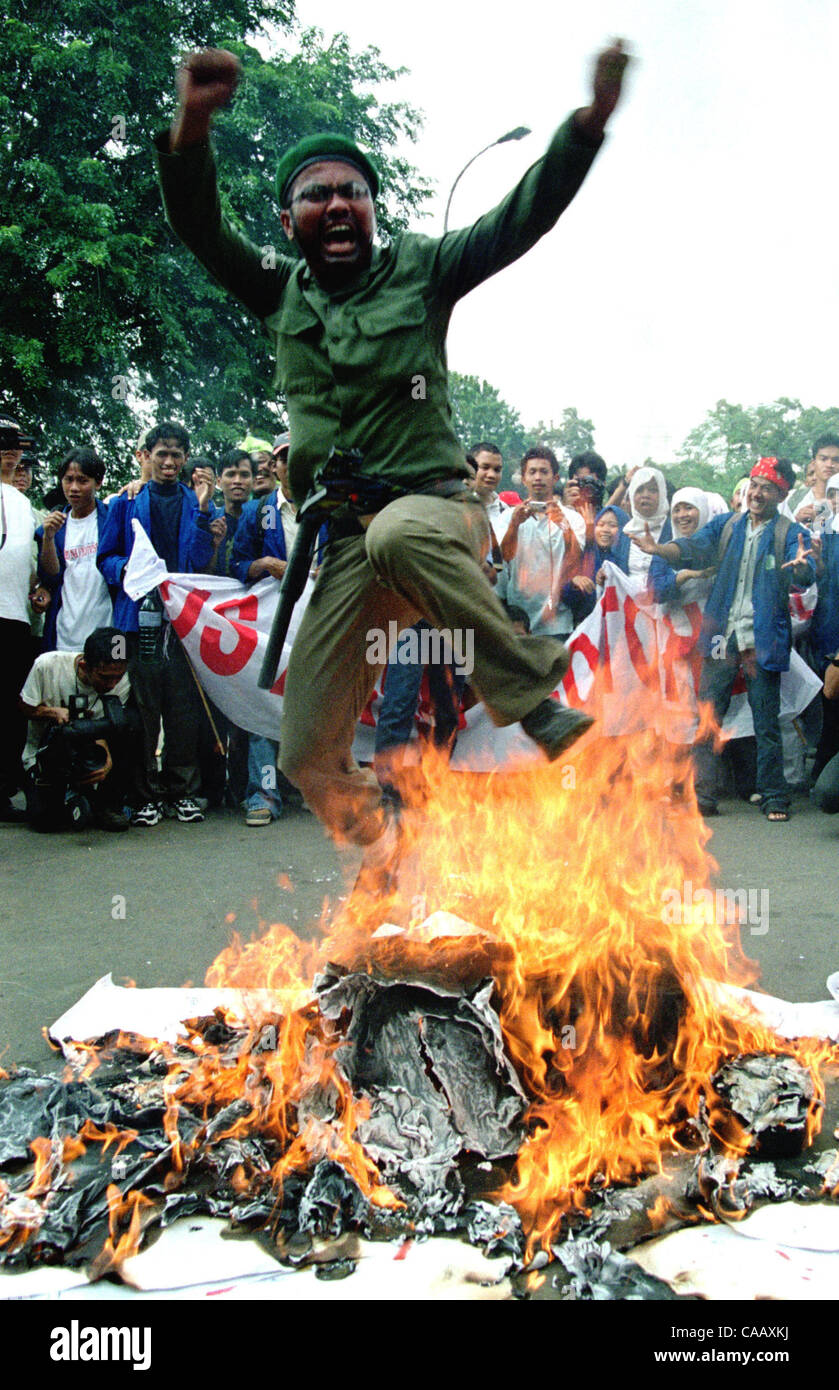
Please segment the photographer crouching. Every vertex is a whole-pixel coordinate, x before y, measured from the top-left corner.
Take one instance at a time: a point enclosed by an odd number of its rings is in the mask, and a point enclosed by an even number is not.
[[[27,813],[32,828],[46,832],[83,828],[92,822],[105,831],[124,831],[130,824],[122,809],[130,786],[132,734],[136,743],[141,724],[131,698],[125,634],[113,627],[97,628],[87,638],[82,652],[54,651],[38,656],[21,691],[20,708],[29,719],[28,736],[22,760],[27,778]]]

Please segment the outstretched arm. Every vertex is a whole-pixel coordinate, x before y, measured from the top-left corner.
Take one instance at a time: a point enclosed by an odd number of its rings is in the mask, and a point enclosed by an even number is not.
[[[236,56],[226,50],[209,49],[190,54],[177,76],[179,108],[170,130],[169,147],[171,152],[208,142],[212,118],[216,110],[229,104],[239,80],[241,66]]]
[[[210,49],[190,55],[178,76],[179,107],[171,128],[156,139],[158,169],[167,219],[172,229],[217,281],[262,320],[277,309],[294,262],[284,257],[272,256],[266,261],[262,251],[222,216],[217,188],[215,164],[208,136],[215,111],[230,102],[238,80],[240,65],[235,56],[223,50]]]
[[[595,65],[590,105],[574,113],[557,131],[543,157],[530,167],[519,183],[498,206],[467,228],[444,235],[437,250],[439,277],[451,304],[496,272],[515,261],[549,231],[577,193],[602,143],[604,128],[619,98],[628,57],[620,41],[599,55]]]

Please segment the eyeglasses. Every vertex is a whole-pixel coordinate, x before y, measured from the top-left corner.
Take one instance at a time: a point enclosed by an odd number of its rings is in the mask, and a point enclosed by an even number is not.
[[[363,201],[370,198],[370,190],[364,182],[351,181],[340,184],[331,184],[315,183],[307,185],[294,195],[292,202],[302,201],[314,205],[323,205],[328,203],[335,194],[344,201]]]

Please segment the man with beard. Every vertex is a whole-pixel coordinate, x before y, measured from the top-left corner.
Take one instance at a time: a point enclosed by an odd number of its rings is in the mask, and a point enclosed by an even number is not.
[[[475,633],[475,685],[497,724],[520,722],[549,758],[555,758],[592,723],[581,711],[561,709],[550,697],[568,666],[568,654],[553,638],[517,635],[481,569],[487,528],[483,506],[469,485],[467,464],[451,425],[445,347],[448,319],[457,300],[522,254],[550,229],[578,191],[601,144],[606,124],[619,100],[627,56],[619,42],[596,59],[591,104],[573,114],[554,136],[547,151],[499,206],[472,226],[439,238],[403,233],[384,249],[374,246],[379,175],[367,154],[345,136],[333,133],[308,136],[285,155],[276,174],[283,232],[303,258],[268,258],[221,215],[209,135],[212,113],[230,100],[239,75],[235,57],[216,50],[192,55],[179,77],[180,108],[172,128],[157,141],[161,182],[169,223],[207,269],[259,318],[276,342],[277,383],[286,395],[292,441],[289,470],[292,494],[302,504],[333,454],[350,460],[358,496],[378,498],[332,528],[328,553],[294,645],[285,683],[281,767],[333,834],[367,845],[379,839],[385,827],[377,781],[357,768],[350,751],[356,725],[382,668],[368,661],[369,635],[425,619],[439,628]]]

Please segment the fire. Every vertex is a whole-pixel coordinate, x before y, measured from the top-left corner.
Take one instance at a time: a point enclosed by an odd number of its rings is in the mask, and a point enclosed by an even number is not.
[[[90,1279],[99,1279],[113,1270],[118,1270],[126,1260],[137,1253],[140,1247],[143,1229],[155,1205],[153,1201],[138,1191],[131,1191],[124,1197],[116,1185],[110,1183],[107,1189],[109,1234],[102,1249],[91,1266]]]
[[[667,1153],[701,1146],[694,1120],[704,1103],[711,1132],[723,1149],[742,1155],[754,1141],[714,1099],[709,1081],[725,1057],[754,1052],[787,1052],[816,1063],[829,1051],[823,1047],[785,1044],[760,1023],[721,1008],[717,990],[720,983],[754,984],[758,971],[740,949],[738,923],[714,918],[714,894],[696,892],[676,923],[664,907],[687,883],[707,891],[716,866],[704,848],[709,837],[690,790],[680,802],[671,796],[675,783],[690,785],[688,760],[649,733],[624,739],[585,739],[569,763],[530,767],[520,775],[476,775],[450,771],[432,750],[423,762],[424,790],[403,818],[398,889],[383,901],[353,894],[318,953],[353,970],[385,971],[415,950],[420,968],[446,976],[472,949],[484,951],[494,977],[505,1044],[529,1098],[527,1133],[510,1180],[498,1196],[516,1206],[532,1239],[549,1248],[567,1210],[585,1207],[592,1187],[660,1171]],[[246,946],[237,941],[215,964],[207,982],[282,986],[287,994],[305,986],[308,951],[283,928],[274,928]],[[481,945],[442,940],[411,949],[403,939],[372,941],[383,921],[404,925],[439,910],[456,913],[482,931]],[[810,1138],[819,1125],[823,1089],[819,1077],[807,1121]]]
[[[283,924],[267,926],[248,944],[236,934],[207,973],[207,986],[271,991],[276,1012],[268,1017],[255,997],[249,1028],[229,1028],[219,1011],[215,1033],[195,1027],[179,1046],[153,1045],[169,1069],[160,1089],[164,1131],[169,1141],[167,1190],[180,1183],[196,1148],[249,1136],[269,1138],[283,1155],[270,1166],[245,1157],[234,1170],[235,1191],[267,1192],[279,1205],[287,1178],[327,1158],[343,1166],[375,1207],[401,1206],[357,1137],[368,1103],[354,1094],[341,1067],[341,1028],[321,1015],[312,985],[316,972],[330,962],[354,972],[448,982],[491,978],[505,1046],[528,1101],[524,1138],[508,1180],[494,1196],[517,1207],[532,1251],[555,1243],[567,1214],[587,1208],[593,1189],[661,1172],[669,1154],[701,1149],[709,1137],[735,1163],[755,1142],[714,1092],[710,1080],[725,1060],[746,1053],[789,1053],[810,1068],[815,1087],[807,1116],[808,1140],[819,1127],[824,1092],[817,1068],[832,1050],[816,1043],[785,1044],[742,1007],[723,1002],[725,985],[751,985],[759,973],[740,948],[738,922],[717,912],[710,886],[716,866],[705,849],[709,834],[696,807],[686,755],[643,731],[621,739],[587,736],[567,761],[500,775],[452,772],[432,748],[406,783],[410,803],[402,819],[396,885],[382,898],[355,891],[315,942],[303,942]],[[28,1238],[65,1155],[44,1139],[35,1146],[36,1170],[30,1187],[2,1227],[5,1196],[0,1190],[0,1240]],[[96,1272],[116,1267],[140,1245],[149,1199],[110,1187],[110,1234]],[[137,1133],[87,1123],[75,1143],[127,1146]],[[470,923],[466,932],[438,935],[418,927],[436,912]],[[654,1224],[666,1222],[670,1205],[661,1197],[649,1215]],[[693,892],[680,913],[667,910],[688,884]],[[182,1138],[180,1116],[189,1107],[191,1140]],[[88,1075],[97,1058],[91,1049],[82,1053]],[[410,931],[379,933],[385,922]]]

